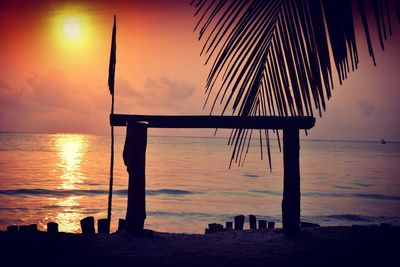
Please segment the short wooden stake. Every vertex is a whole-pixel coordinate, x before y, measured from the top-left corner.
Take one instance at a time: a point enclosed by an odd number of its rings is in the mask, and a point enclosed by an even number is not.
[[[128,123],[127,127],[127,131],[123,155],[124,162],[127,167],[127,170],[129,174],[127,207],[126,222],[126,230],[130,233],[142,233],[144,228],[144,223],[146,216],[145,193],[145,169],[146,157],[147,135],[147,123],[141,122],[134,122],[132,123]]]
[[[259,229],[266,229],[267,227],[267,221],[265,220],[260,220],[258,221],[259,227]]]
[[[82,232],[82,234],[87,234],[92,235],[90,234],[95,234],[94,219],[94,217],[90,216],[85,218],[80,221]]]
[[[11,225],[7,227],[7,232],[12,232],[13,233],[18,232],[18,225]]]
[[[121,231],[126,230],[126,220],[124,219],[119,219],[118,224],[118,231]]]
[[[110,221],[107,219],[99,219],[98,222],[98,234],[109,234],[110,232]]]
[[[232,230],[233,228],[233,222],[229,221],[227,221],[226,224],[226,229],[228,230]]]
[[[249,221],[250,229],[257,229],[257,220],[255,215],[249,215]]]
[[[57,223],[53,222],[48,222],[47,225],[47,232],[49,233],[53,233],[51,234],[57,233],[59,232],[58,225]]]
[[[273,229],[275,226],[275,222],[273,221],[269,221],[268,223],[268,227],[269,229]]]
[[[234,226],[235,230],[243,230],[244,223],[245,217],[244,215],[239,215],[234,217]]]

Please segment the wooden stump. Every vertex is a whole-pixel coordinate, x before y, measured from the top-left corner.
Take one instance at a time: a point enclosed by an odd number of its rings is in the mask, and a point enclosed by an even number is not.
[[[250,229],[257,229],[257,223],[256,216],[254,215],[249,215],[249,221]]]
[[[226,229],[228,230],[232,230],[233,228],[233,222],[229,221],[227,221],[226,224]]]
[[[126,230],[126,220],[124,219],[119,219],[118,226],[118,231],[121,231]]]
[[[47,232],[50,233],[57,233],[59,232],[58,225],[57,223],[53,222],[48,222],[47,225]]]
[[[147,142],[147,123],[141,122],[135,122],[133,123],[128,123],[127,127],[127,131],[123,155],[124,162],[127,167],[127,170],[129,174],[127,210],[126,217],[126,229],[128,233],[139,233],[143,232],[146,215],[145,196],[145,158]]]
[[[283,231],[288,234],[293,234],[300,231],[300,176],[299,153],[300,148],[299,139],[299,129],[295,128],[285,128],[283,131],[283,147],[284,169],[284,184],[283,189],[282,212]]]
[[[82,234],[95,234],[94,219],[94,217],[90,216],[85,218],[80,221],[82,232]]]
[[[243,230],[243,228],[245,217],[244,215],[239,215],[234,217],[234,229],[237,230]]]
[[[268,228],[270,229],[274,229],[275,225],[275,222],[271,221],[269,221],[268,224]]]
[[[98,234],[109,234],[110,232],[110,221],[107,219],[99,219],[98,222]]]
[[[259,225],[259,229],[266,229],[267,227],[267,221],[265,220],[260,220],[258,221]]]
[[[12,232],[13,233],[18,232],[18,225],[9,225],[7,228],[7,232]]]

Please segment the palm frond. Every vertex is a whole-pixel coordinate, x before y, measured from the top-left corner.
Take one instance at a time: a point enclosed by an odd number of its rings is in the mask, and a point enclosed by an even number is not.
[[[390,6],[387,0],[358,0],[354,5],[349,0],[305,0],[301,1],[291,0],[195,0],[191,2],[195,9],[195,14],[199,19],[195,29],[199,32],[199,40],[205,40],[201,54],[206,57],[206,64],[212,62],[205,88],[206,98],[205,106],[210,104],[210,113],[215,112],[217,104],[221,105],[221,116],[229,110],[232,115],[245,116],[313,116],[316,110],[322,117],[322,110],[326,110],[326,102],[332,95],[333,83],[332,67],[335,66],[340,83],[347,78],[348,74],[356,69],[359,62],[354,25],[354,7],[359,10],[370,55],[376,65],[371,39],[369,25],[371,18],[367,16],[366,3],[372,7],[381,47],[384,49],[384,40],[392,33],[390,13]],[[243,164],[253,134],[252,130],[234,129],[231,134],[228,144],[233,146],[231,163]],[[260,131],[260,146],[264,137],[270,164],[269,131]],[[397,20],[400,21],[399,5],[398,0],[394,0],[396,9]],[[333,63],[329,54],[332,53]],[[279,141],[279,132],[276,132]]]

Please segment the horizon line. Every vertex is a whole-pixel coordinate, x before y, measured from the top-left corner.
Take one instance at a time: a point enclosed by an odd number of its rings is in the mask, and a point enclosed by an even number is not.
[[[0,130],[0,134],[46,134],[50,135],[63,134],[71,134],[84,135],[105,136],[109,136],[109,134],[103,133],[93,133],[71,132],[46,132],[24,131],[8,131]],[[307,141],[318,141],[339,142],[380,142],[381,139],[372,140],[356,139],[310,139],[306,136],[307,137],[300,138],[300,140]],[[180,135],[167,135],[149,134],[150,137],[169,137],[192,138],[211,138],[226,139],[230,136],[202,136]],[[389,140],[385,140],[386,143],[400,143],[400,140],[391,140],[387,139]],[[116,134],[116,136],[124,136],[124,134]],[[271,140],[277,140],[279,139],[270,137]],[[281,141],[282,143],[282,138]]]

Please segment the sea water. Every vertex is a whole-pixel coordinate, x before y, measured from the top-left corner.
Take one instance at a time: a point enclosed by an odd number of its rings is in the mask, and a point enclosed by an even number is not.
[[[171,137],[149,136],[146,163],[146,199],[147,217],[145,223],[146,228],[159,231],[197,233],[202,233],[209,223],[232,221],[234,216],[254,214],[258,218],[276,222],[277,226],[281,226],[281,207],[283,184],[283,157],[276,142],[272,140],[272,171],[270,171],[265,149],[262,161],[258,140],[252,141],[244,166],[233,165],[229,170],[231,149],[227,144],[227,138],[217,137]],[[52,221],[59,223],[60,231],[80,232],[80,219],[91,215],[97,219],[106,218],[109,184],[110,136],[71,134],[29,134],[1,133],[0,138],[0,229],[5,230],[7,225],[37,223],[39,228],[45,230],[47,222]],[[385,222],[400,225],[400,143],[302,140],[300,154],[301,178],[301,220],[327,225],[375,224]],[[122,158],[124,136],[116,136],[112,216],[111,231],[117,230],[118,218],[125,218],[126,212],[128,174]]]

